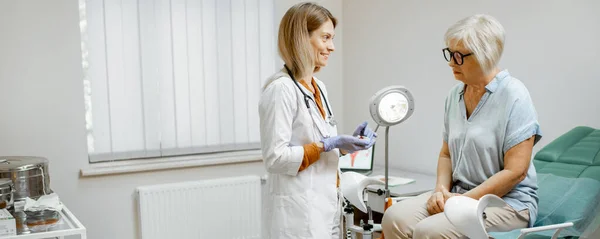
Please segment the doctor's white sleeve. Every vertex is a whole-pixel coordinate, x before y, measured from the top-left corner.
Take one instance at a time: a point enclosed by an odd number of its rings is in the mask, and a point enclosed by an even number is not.
[[[259,105],[260,129],[261,146],[263,159],[266,169],[269,173],[284,174],[295,176],[298,172],[304,156],[304,149],[302,145],[294,146],[290,145],[293,134],[292,124],[297,110],[296,95],[282,82],[274,81],[263,92]]]

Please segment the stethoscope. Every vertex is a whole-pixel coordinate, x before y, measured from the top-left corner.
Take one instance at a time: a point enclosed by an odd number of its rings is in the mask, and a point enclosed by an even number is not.
[[[302,89],[289,68],[284,63],[284,66],[292,80],[300,91],[303,94],[306,107],[310,110],[310,105],[309,100],[311,100],[316,103],[313,98],[312,98],[305,93]],[[325,103],[327,108],[328,114],[328,122],[331,126],[335,126],[337,123],[334,118],[327,100],[323,92],[318,84],[316,84]]]

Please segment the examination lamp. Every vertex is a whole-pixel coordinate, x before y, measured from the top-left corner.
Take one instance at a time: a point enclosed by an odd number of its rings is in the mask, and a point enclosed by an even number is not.
[[[375,178],[369,178],[364,175],[354,172],[346,172],[341,175],[340,185],[342,192],[348,203],[346,205],[344,209],[344,215],[346,222],[347,233],[350,238],[356,238],[357,234],[361,234],[363,239],[371,239],[374,231],[382,231],[380,224],[374,224],[372,218],[371,209],[366,203],[365,192],[368,185],[385,185],[385,201],[384,212],[392,203],[389,190],[388,159],[389,150],[388,146],[389,138],[389,127],[400,123],[406,120],[412,115],[414,108],[414,101],[412,95],[407,89],[402,86],[390,86],[380,90],[374,94],[370,100],[369,107],[370,113],[377,126],[375,130],[376,132],[380,126],[386,127],[385,136],[385,181],[383,182]],[[356,206],[360,211],[368,213],[368,223],[361,222],[360,226],[354,225],[354,219],[352,205]]]
[[[369,108],[371,116],[377,125],[375,132],[381,126],[386,127],[385,134],[385,197],[390,198],[389,187],[388,163],[389,147],[389,128],[406,120],[411,116],[414,110],[414,100],[412,94],[404,86],[394,85],[382,89],[375,93],[370,100]]]

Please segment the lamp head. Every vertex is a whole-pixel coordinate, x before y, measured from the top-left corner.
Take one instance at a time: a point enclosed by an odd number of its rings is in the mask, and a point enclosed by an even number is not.
[[[370,100],[370,105],[369,107],[371,116],[376,123],[381,126],[387,127],[401,123],[411,116],[414,110],[414,100],[412,94],[404,86],[394,85],[382,89],[375,93]]]

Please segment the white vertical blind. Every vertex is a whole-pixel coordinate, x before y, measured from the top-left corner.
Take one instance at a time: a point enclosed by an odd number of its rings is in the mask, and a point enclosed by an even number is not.
[[[259,148],[258,114],[257,106],[262,84],[275,70],[275,29],[273,0],[80,0],[84,78],[86,98],[86,116],[88,135],[88,151],[92,162],[135,158],[154,157],[251,149]]]

